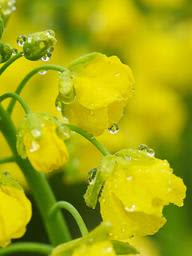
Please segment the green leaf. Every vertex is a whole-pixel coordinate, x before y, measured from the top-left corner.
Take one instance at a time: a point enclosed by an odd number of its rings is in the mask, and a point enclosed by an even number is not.
[[[135,248],[128,243],[127,242],[123,242],[114,240],[112,241],[111,241],[113,245],[113,247],[117,255],[124,255],[133,254],[137,254],[139,253],[136,248]]]

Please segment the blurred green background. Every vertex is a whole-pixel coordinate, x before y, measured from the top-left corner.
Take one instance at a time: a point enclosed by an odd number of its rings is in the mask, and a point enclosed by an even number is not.
[[[4,41],[10,43],[16,47],[16,39],[18,35],[49,29],[55,30],[58,41],[51,62],[56,64],[67,65],[73,60],[83,54],[94,51],[99,51],[108,55],[117,55],[132,68],[136,80],[135,95],[128,105],[125,116],[119,125],[120,129],[118,134],[112,135],[107,132],[98,138],[113,152],[124,147],[136,146],[144,142],[154,149],[158,158],[167,159],[170,163],[176,175],[181,176],[187,186],[187,196],[184,207],[180,209],[173,206],[168,206],[164,213],[168,220],[167,224],[154,236],[146,240],[138,242],[143,256],[192,256],[192,209],[191,205],[192,163],[192,13],[192,0],[65,0],[17,0],[17,10],[10,19],[3,38]],[[90,229],[96,226],[100,220],[99,209],[94,211],[87,208],[83,200],[83,195],[85,191],[87,174],[90,169],[97,166],[100,156],[92,146],[77,136],[73,136],[68,146],[71,153],[70,163],[64,170],[51,176],[50,181],[58,199],[68,200],[80,211]],[[33,110],[41,112],[47,111],[57,115],[54,103],[57,93],[57,75],[49,71],[45,76],[37,75],[28,85],[23,94],[24,98],[28,101]],[[40,62],[31,62],[20,59],[1,77],[1,92],[14,90],[24,75]],[[21,240],[48,241],[37,210],[34,205],[33,210],[33,218],[25,235]],[[27,189],[25,182],[18,168],[13,164],[7,164],[0,167],[1,171],[6,169],[13,173]],[[74,238],[79,235],[76,225],[69,215],[65,214]],[[22,116],[21,108],[17,107],[14,113],[14,119],[17,125]],[[4,140],[0,137],[2,147],[1,156],[7,155],[8,148]]]

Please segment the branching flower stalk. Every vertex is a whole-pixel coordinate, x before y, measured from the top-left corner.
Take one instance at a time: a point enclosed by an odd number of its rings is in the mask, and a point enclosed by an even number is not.
[[[28,223],[31,217],[31,205],[19,183],[6,172],[0,173],[0,223],[2,222],[3,229],[0,233],[0,248],[0,255],[7,255],[20,252],[37,253],[54,256],[93,256],[97,255],[110,256],[135,254],[139,252],[125,240],[131,242],[131,237],[139,237],[154,234],[165,224],[166,220],[163,214],[163,207],[171,203],[182,207],[185,196],[186,188],[181,178],[174,175],[167,161],[155,158],[154,151],[143,144],[136,149],[123,149],[112,155],[107,148],[97,140],[96,136],[100,135],[108,128],[113,135],[118,131],[118,123],[123,115],[125,107],[134,90],[134,79],[131,69],[120,61],[119,57],[113,56],[109,57],[103,54],[94,52],[77,59],[67,67],[51,64],[42,65],[31,70],[21,81],[14,92],[6,92],[0,96],[0,129],[10,148],[12,154],[0,160],[0,164],[15,162],[21,169],[25,177],[32,195],[39,211],[51,245],[36,243],[14,243],[8,247],[12,239],[17,239],[24,235]],[[101,214],[103,221],[93,231],[89,232],[83,219],[75,207],[66,201],[57,201],[45,175],[61,168],[68,162],[69,156],[66,141],[70,139],[72,131],[77,133],[95,146],[102,156],[99,166],[92,170],[87,190],[84,196],[85,202],[88,207],[95,208],[98,201],[100,202]],[[56,117],[46,113],[34,113],[20,94],[32,77],[39,72],[49,70],[57,71],[59,78],[58,95],[56,99],[56,104],[60,111],[61,117]],[[0,76],[11,65],[22,56],[30,61],[42,60],[47,61],[51,56],[56,43],[54,31],[48,30],[31,34],[18,36],[17,41],[22,50],[16,53],[12,47],[0,42],[0,53],[1,61]],[[2,35],[7,20],[13,9],[15,1],[10,2],[5,0],[0,7],[0,31]],[[60,209],[66,209],[72,216],[76,222],[81,234],[80,238],[73,240],[70,233],[69,228]],[[24,110],[24,118],[17,130],[11,116],[17,101]],[[9,99],[10,100],[7,110],[3,106],[3,101]]]

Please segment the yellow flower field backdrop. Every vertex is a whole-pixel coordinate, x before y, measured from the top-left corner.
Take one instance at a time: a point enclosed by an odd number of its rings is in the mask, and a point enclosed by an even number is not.
[[[141,256],[192,256],[192,189],[192,44],[192,2],[188,0],[66,0],[17,0],[17,12],[13,13],[3,35],[3,41],[17,46],[16,36],[51,29],[55,31],[57,42],[51,59],[47,62],[67,66],[74,73],[73,80],[77,98],[71,104],[64,107],[63,111],[72,123],[92,133],[114,153],[123,148],[136,147],[140,144],[146,144],[155,151],[155,158],[146,161],[145,157],[130,164],[132,181],[126,179],[120,167],[106,183],[100,199],[102,218],[115,222],[116,234],[124,238],[120,219],[128,226],[134,227],[127,236],[142,232],[150,235],[163,226],[157,234],[129,242],[137,247]],[[89,228],[93,229],[101,220],[98,207],[95,212],[85,206],[83,195],[86,191],[88,172],[100,164],[100,154],[92,145],[77,134],[72,133],[71,138],[64,143],[54,131],[56,124],[48,119],[49,125],[42,129],[47,129],[47,138],[55,141],[54,147],[55,156],[42,153],[41,157],[30,154],[28,146],[31,142],[31,138],[25,134],[24,143],[25,153],[37,170],[41,167],[41,160],[46,164],[44,172],[48,173],[53,167],[62,168],[62,172],[57,172],[49,176],[50,182],[58,198],[64,198],[78,208]],[[47,112],[59,116],[55,103],[60,83],[60,93],[62,80],[52,70],[34,75],[21,94],[34,111],[42,113]],[[22,58],[13,63],[1,77],[0,92],[14,91],[21,80],[32,68],[42,64],[42,61],[32,62]],[[48,241],[35,207],[31,224],[22,240]],[[82,256],[88,252],[90,256],[106,255],[102,250],[111,247],[105,240],[89,246],[85,244],[75,250],[71,256]],[[9,171],[24,187],[28,194],[28,186],[18,166],[14,163],[0,164],[0,171]],[[125,207],[134,207],[134,203],[142,194],[143,200],[138,205],[138,215],[127,219],[117,207],[120,203]],[[92,52],[101,52],[82,70],[72,61],[83,55]],[[21,107],[17,103],[13,113],[13,118],[17,125],[22,122],[23,116]],[[0,156],[5,157],[11,153],[2,135],[0,136],[1,145]],[[185,192],[182,181],[175,176],[182,177],[187,188],[187,194],[183,207],[178,209],[173,205],[163,209],[169,202],[181,206]],[[79,236],[69,214],[65,214],[74,238]],[[151,189],[158,194],[152,199],[145,196]],[[14,203],[20,207],[17,201],[22,199],[22,192],[17,192]],[[151,177],[147,170],[147,165],[154,165],[154,172]],[[0,196],[5,198],[7,190],[0,189]],[[141,171],[141,177],[134,173],[136,166]],[[134,226],[134,217],[139,219],[139,227]],[[147,202],[153,199],[154,205],[151,209]],[[147,228],[144,223],[149,217],[151,222]],[[115,256],[112,247],[108,255]],[[130,183],[129,191],[122,190]],[[55,163],[48,162],[51,157],[55,159]],[[105,88],[106,80],[111,88]],[[112,198],[106,203],[104,199],[108,197]],[[2,241],[0,233],[0,243],[5,243],[10,241]],[[114,65],[114,71],[110,66],[111,61]],[[96,250],[101,250],[100,254],[95,254]],[[141,161],[145,166],[140,169]],[[65,154],[65,160],[59,154]],[[45,138],[41,137],[42,146]],[[164,227],[165,217],[168,221]],[[129,88],[123,87],[129,83]],[[131,95],[125,95],[128,90]],[[105,77],[101,82],[100,76]],[[157,226],[153,225],[153,218]],[[113,127],[114,122],[119,124]],[[8,227],[9,232],[14,232]],[[113,55],[118,57],[106,57]],[[97,97],[99,91],[101,97]],[[129,197],[133,197],[133,203]],[[66,150],[68,146],[69,155]]]

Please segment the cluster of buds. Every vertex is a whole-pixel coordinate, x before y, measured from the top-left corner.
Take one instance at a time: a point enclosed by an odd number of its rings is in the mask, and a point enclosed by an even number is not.
[[[27,35],[20,35],[17,40],[18,45],[22,47],[25,58],[32,61],[40,60],[41,59],[43,61],[48,61],[52,55],[53,50],[56,43],[56,40],[54,31],[50,30],[45,30],[47,31],[38,32]]]

